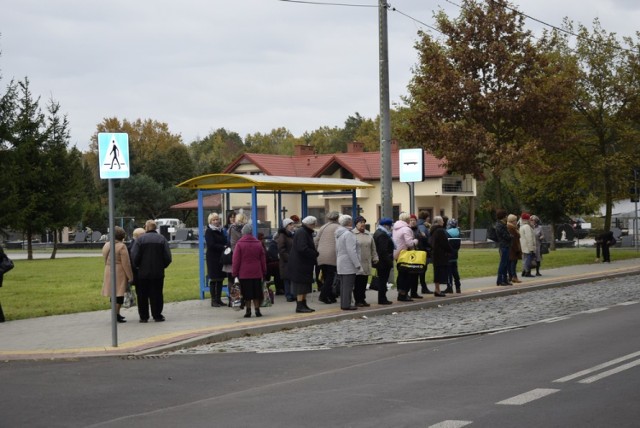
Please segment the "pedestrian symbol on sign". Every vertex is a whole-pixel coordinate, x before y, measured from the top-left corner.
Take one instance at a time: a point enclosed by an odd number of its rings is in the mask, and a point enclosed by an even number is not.
[[[128,162],[129,158],[128,139],[128,134],[124,133],[98,133],[100,169],[100,177],[104,179],[121,178],[129,178],[129,167]]]

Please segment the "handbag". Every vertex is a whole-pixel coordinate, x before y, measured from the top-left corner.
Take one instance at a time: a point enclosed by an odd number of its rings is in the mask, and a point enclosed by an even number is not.
[[[229,292],[230,302],[230,306],[235,310],[241,310],[242,300],[241,291],[239,281],[237,277],[234,282],[230,287]]]
[[[334,277],[334,278],[331,289],[333,294],[335,297],[339,297],[340,295],[341,280],[338,274],[336,273]]]
[[[130,308],[136,306],[137,303],[136,298],[136,294],[132,291],[131,287],[128,287],[124,294],[124,298],[123,307],[126,308]]]
[[[380,290],[381,284],[382,282],[378,276],[376,275],[377,276],[373,276],[370,283],[369,288],[371,290],[377,291]]]
[[[3,274],[8,272],[14,268],[14,264],[12,260],[5,254],[1,261],[0,262],[0,274]]]
[[[426,269],[427,255],[426,251],[418,250],[402,250],[399,255],[396,264],[398,271],[402,272],[415,273],[424,273]]]
[[[273,302],[273,291],[263,282],[262,288],[263,294],[263,298],[260,305],[262,307],[268,307],[272,306]]]
[[[227,246],[224,250],[221,256],[220,261],[222,265],[231,265],[232,263],[233,256],[233,252],[231,248]]]

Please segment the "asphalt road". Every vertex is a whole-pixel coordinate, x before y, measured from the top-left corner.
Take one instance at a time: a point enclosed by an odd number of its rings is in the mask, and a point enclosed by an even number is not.
[[[0,363],[0,427],[213,427],[460,427],[469,425],[475,427],[637,427],[640,419],[640,302],[626,301],[552,318],[522,328],[497,333],[442,340],[346,347],[312,351],[157,355],[127,359],[109,358],[69,361],[17,361]]]

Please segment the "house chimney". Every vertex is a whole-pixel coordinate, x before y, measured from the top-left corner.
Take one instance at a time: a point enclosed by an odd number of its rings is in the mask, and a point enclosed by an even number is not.
[[[394,139],[392,140],[391,141],[391,152],[398,152],[399,150],[399,148],[398,141]]]
[[[364,152],[364,143],[356,141],[352,141],[354,142],[347,143],[347,153],[360,153]]]
[[[297,145],[295,146],[294,147],[294,156],[303,156],[314,155],[315,151],[315,150],[314,146],[308,145]]]

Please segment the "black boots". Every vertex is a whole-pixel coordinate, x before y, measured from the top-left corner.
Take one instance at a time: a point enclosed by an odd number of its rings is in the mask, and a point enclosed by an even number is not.
[[[306,300],[301,300],[303,301],[297,301],[296,313],[311,313],[315,311],[306,305]]]
[[[251,316],[251,308],[250,304],[247,304],[245,313],[244,318],[250,318]]]
[[[540,271],[540,265],[541,263],[542,262],[538,261],[536,267],[536,272],[535,276],[541,276]]]
[[[0,305],[0,322],[5,322],[5,318],[2,308],[1,303]]]
[[[222,287],[222,282],[215,282],[211,281],[210,284],[211,306],[214,307],[223,307],[226,305],[221,301]]]

